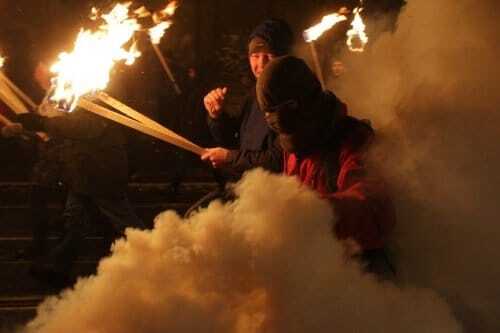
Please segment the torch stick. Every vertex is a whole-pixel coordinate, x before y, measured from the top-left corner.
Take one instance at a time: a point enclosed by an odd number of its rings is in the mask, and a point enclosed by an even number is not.
[[[132,118],[139,122],[160,132],[164,132],[168,135],[175,137],[180,140],[188,144],[191,144],[191,142],[160,124],[142,114],[103,92],[96,93],[97,98],[108,105]]]
[[[325,84],[319,60],[315,45],[313,41],[312,41],[310,42],[309,42],[313,59],[314,65],[316,69],[316,73],[321,84],[322,89],[325,90]]]
[[[3,100],[8,107],[17,114],[27,113],[28,111],[25,106],[10,89],[4,82],[0,81],[0,99]]]
[[[162,66],[168,77],[172,83],[177,94],[180,95],[182,92],[175,79],[163,55],[159,49],[157,45],[152,42],[152,46]]]
[[[30,97],[29,97],[19,88],[2,72],[0,70],[0,78],[27,104],[34,110],[36,110],[37,106]]]
[[[154,137],[158,139],[169,143],[181,148],[192,152],[198,155],[202,155],[204,151],[202,147],[190,142],[185,142],[188,140],[180,140],[179,138],[146,126],[138,122],[137,121],[121,115],[106,108],[89,101],[84,98],[80,98],[78,102],[78,106],[93,113],[139,131],[143,133]]]

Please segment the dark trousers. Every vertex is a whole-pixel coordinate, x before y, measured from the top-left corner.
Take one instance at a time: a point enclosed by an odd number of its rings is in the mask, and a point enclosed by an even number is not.
[[[48,202],[47,198],[52,194],[52,189],[35,183],[31,188],[30,195],[30,218],[32,225],[33,242],[31,250],[33,255],[36,256],[43,254],[46,249],[47,234],[49,221]]]
[[[91,228],[93,220],[96,216],[95,212],[102,214],[110,224],[115,234],[122,235],[127,227],[140,228],[144,228],[143,222],[138,218],[126,196],[119,198],[98,198],[72,192],[71,191],[68,195],[63,215],[64,216],[66,231],[61,241],[49,254],[49,259],[54,265],[56,271],[66,272],[70,269],[80,250],[85,237]]]

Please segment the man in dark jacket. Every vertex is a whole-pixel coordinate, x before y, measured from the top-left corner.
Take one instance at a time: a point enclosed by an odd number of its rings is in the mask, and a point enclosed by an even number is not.
[[[116,233],[122,235],[126,227],[142,228],[143,224],[134,212],[126,196],[128,177],[127,159],[123,136],[116,125],[105,119],[77,108],[74,112],[56,117],[44,117],[34,113],[19,115],[19,120],[27,130],[47,132],[52,138],[64,139],[64,144],[60,145],[58,153],[61,163],[61,176],[63,181],[68,189],[68,196],[65,207],[64,213],[66,232],[64,237],[58,246],[51,251],[46,259],[34,267],[35,272],[52,279],[65,278],[78,252],[85,235],[94,217],[92,212],[97,210],[111,223]]]
[[[317,192],[332,203],[337,217],[334,229],[335,236],[344,243],[347,255],[357,258],[367,265],[367,270],[379,274],[384,277],[391,273],[392,268],[388,262],[384,252],[387,239],[395,224],[395,213],[391,202],[383,183],[373,170],[366,166],[366,154],[374,135],[372,128],[365,122],[347,115],[347,108],[333,93],[322,91],[319,81],[303,60],[288,55],[271,61],[257,81],[257,96],[260,107],[265,113],[266,121],[278,133],[280,143],[284,151],[284,174],[297,177],[301,182]]]
[[[228,87],[221,87],[213,90],[204,97],[204,105],[207,112],[207,121],[211,134],[220,147],[208,149],[201,159],[210,161],[215,168],[224,167],[230,170],[236,175],[236,180],[245,171],[257,167],[262,167],[278,173],[281,169],[282,156],[280,148],[276,143],[276,135],[268,128],[263,115],[258,106],[255,96],[255,88],[251,91],[242,107],[240,115],[237,119],[230,118],[224,111],[224,102]],[[250,36],[248,50],[250,67],[254,76],[258,78],[269,61],[275,57],[289,53],[292,45],[293,37],[290,27],[283,21],[275,19],[269,19],[258,25]]]
[[[219,147],[208,148],[201,158],[205,161],[209,161],[214,168],[223,170],[223,176],[231,181],[237,181],[245,171],[258,167],[262,167],[273,172],[280,172],[282,168],[282,152],[275,133],[270,130],[258,105],[254,87],[247,97],[241,109],[239,117],[231,118],[224,110],[224,103],[228,88],[220,87],[209,92],[204,98],[204,106],[207,113],[207,122],[211,135]],[[291,29],[286,22],[276,19],[268,19],[256,27],[249,38],[248,53],[250,67],[254,76],[258,78],[269,61],[278,56],[288,54],[292,46],[293,36]],[[232,196],[223,189],[224,183],[227,179],[217,179],[221,184],[221,188],[207,195],[192,206],[187,212],[187,216],[200,207],[204,206],[215,198],[222,198]]]

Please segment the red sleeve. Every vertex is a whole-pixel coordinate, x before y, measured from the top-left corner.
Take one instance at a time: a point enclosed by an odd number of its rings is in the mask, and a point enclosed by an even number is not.
[[[345,148],[340,155],[340,169],[337,181],[337,191],[328,195],[334,206],[338,219],[335,228],[336,235],[340,239],[352,238],[358,242],[364,250],[371,249],[380,248],[384,246],[389,234],[392,230],[395,224],[395,215],[394,208],[382,181],[376,177],[368,175],[364,166],[362,153],[352,152]]]

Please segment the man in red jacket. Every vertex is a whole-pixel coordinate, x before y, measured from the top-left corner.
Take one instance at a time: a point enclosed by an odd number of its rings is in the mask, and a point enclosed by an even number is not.
[[[374,132],[368,123],[347,115],[346,106],[331,92],[323,91],[317,78],[303,60],[289,55],[271,60],[257,81],[257,99],[270,127],[278,133],[280,143],[284,151],[284,174],[295,177],[332,203],[337,217],[334,232],[336,236],[346,247],[346,253],[366,264],[366,270],[385,277],[393,271],[384,252],[387,239],[395,224],[395,213],[390,199],[380,178],[367,168],[365,164],[367,150],[374,137]]]

